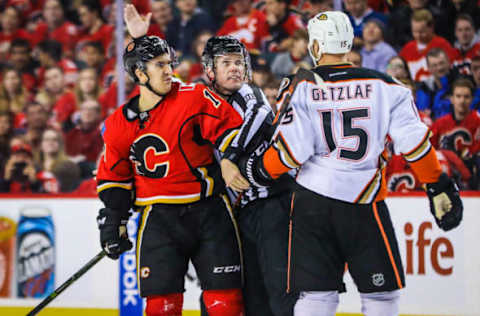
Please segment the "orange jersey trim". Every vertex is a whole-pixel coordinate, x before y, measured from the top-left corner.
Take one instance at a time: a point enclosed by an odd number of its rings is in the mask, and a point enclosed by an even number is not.
[[[432,147],[426,155],[420,159],[414,162],[411,162],[410,164],[413,170],[419,179],[420,182],[425,183],[432,183],[437,182],[440,175],[442,171],[440,164],[437,157],[435,149]]]
[[[399,289],[403,288],[399,272],[396,264],[393,257],[392,251],[390,245],[379,216],[377,208],[376,203],[372,204],[374,216],[380,230],[389,258],[390,261],[394,272]]]
[[[275,179],[279,177],[284,173],[289,172],[290,168],[284,164],[280,158],[279,153],[272,145],[265,153],[262,159],[263,159],[263,163],[266,171],[268,172],[271,177]]]

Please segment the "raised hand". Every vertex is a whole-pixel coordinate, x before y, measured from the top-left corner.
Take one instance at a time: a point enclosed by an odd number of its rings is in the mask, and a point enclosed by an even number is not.
[[[150,24],[152,13],[148,13],[144,18],[139,14],[134,5],[130,4],[126,4],[124,11],[124,20],[126,24],[127,29],[130,35],[134,38],[138,38],[147,34]]]

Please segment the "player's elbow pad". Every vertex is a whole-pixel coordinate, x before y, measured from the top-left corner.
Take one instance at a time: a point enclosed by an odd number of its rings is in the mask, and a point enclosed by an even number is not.
[[[114,209],[119,211],[122,213],[128,213],[132,206],[132,194],[131,190],[126,189],[117,187],[111,187],[113,188],[104,189],[98,193],[99,197],[104,204],[106,208]]]
[[[251,184],[256,187],[265,187],[270,186],[274,183],[274,179],[268,172],[265,168],[263,162],[263,156],[258,156],[254,153],[249,156],[244,156],[239,159],[239,163],[238,165],[241,173],[249,182]]]

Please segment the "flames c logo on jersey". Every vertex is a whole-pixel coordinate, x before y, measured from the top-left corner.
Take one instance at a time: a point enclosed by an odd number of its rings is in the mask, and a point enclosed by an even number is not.
[[[456,128],[449,133],[441,137],[440,142],[440,148],[450,150],[457,152],[461,151],[462,147],[468,146],[472,144],[472,135],[467,129],[463,128]]]
[[[389,191],[392,192],[406,192],[411,191],[415,189],[415,180],[414,176],[410,173],[406,172],[407,173],[398,173],[392,174],[388,180],[388,182],[387,186]]]
[[[169,169],[169,163],[165,156],[169,153],[168,144],[158,135],[150,133],[141,136],[134,141],[131,147],[130,154],[130,158],[134,163],[136,168],[136,172],[141,175],[152,178],[161,178],[167,176]]]

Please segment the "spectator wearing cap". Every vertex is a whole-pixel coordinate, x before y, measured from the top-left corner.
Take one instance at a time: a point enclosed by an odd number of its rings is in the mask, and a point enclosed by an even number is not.
[[[454,46],[458,54],[457,58],[453,62],[453,66],[458,69],[460,73],[467,75],[471,74],[470,68],[471,60],[474,56],[480,55],[480,39],[475,33],[475,29],[474,22],[470,15],[466,14],[460,14],[457,18],[455,24],[455,36],[456,40]]]
[[[88,42],[97,41],[102,44],[104,51],[109,51],[110,45],[111,44],[114,32],[114,27],[104,22],[101,11],[101,6],[97,0],[81,0],[81,1],[77,8],[77,12],[79,17],[82,29],[79,35],[79,39],[76,46],[76,51],[82,48],[84,43]]]
[[[432,14],[427,9],[421,9],[413,13],[411,20],[411,27],[414,40],[407,43],[402,49],[399,54],[407,63],[412,77],[415,81],[421,81],[425,80],[431,75],[427,66],[426,56],[431,49],[436,48],[442,48],[447,54],[450,60],[454,60],[458,54],[446,39],[435,34],[434,29],[434,22]]]
[[[37,69],[38,83],[41,87],[43,84],[45,69],[50,67],[57,66],[61,67],[63,71],[65,80],[65,84],[69,86],[73,86],[77,79],[78,75],[78,69],[75,63],[71,60],[66,58],[62,58],[62,44],[55,40],[51,40],[47,39],[37,44],[36,50],[40,67]]]
[[[451,64],[447,55],[443,49],[439,48],[434,48],[429,51],[426,57],[428,70],[432,75],[425,80],[417,83],[417,91],[416,95],[417,101],[416,105],[420,111],[428,111],[427,114],[429,114],[433,111],[433,116],[437,118],[445,114],[442,112],[438,112],[433,107],[435,98],[439,98],[438,94],[442,96],[450,92],[451,84],[459,75],[457,69],[451,69]]]
[[[362,56],[362,66],[368,68],[376,70],[381,72],[385,72],[387,67],[388,61],[393,57],[397,55],[396,51],[388,44],[384,40],[384,36],[385,25],[379,20],[372,18],[365,23],[362,31],[364,44],[360,51]]]
[[[267,51],[271,52],[286,51],[291,45],[291,38],[297,30],[306,29],[300,17],[289,9],[290,0],[265,0],[265,13],[267,22],[269,26],[270,39],[267,43]]]
[[[265,58],[263,55],[251,54],[252,74],[252,80],[255,85],[261,89],[269,82],[276,79],[273,74],[272,74]]]
[[[309,69],[312,65],[311,59],[308,55],[308,35],[305,29],[299,29],[294,33],[293,37],[293,41],[288,51],[286,52],[276,54],[271,66],[271,70],[274,75],[278,78],[282,78],[292,73],[292,69],[294,68],[296,63],[303,61],[310,65]]]
[[[79,32],[76,26],[72,23],[66,20],[64,14],[64,6],[61,0],[46,0],[43,7],[42,14],[44,21],[37,24],[32,36],[35,43],[38,43],[47,39],[54,40],[61,43],[64,56],[68,58],[73,57],[74,48],[78,39]]]
[[[386,26],[388,22],[387,17],[383,14],[375,11],[368,6],[367,0],[344,0],[345,7],[346,11],[354,30],[354,41],[353,43],[354,47],[361,47],[363,44],[362,35],[364,24],[369,20],[373,18],[382,21]]]
[[[207,30],[214,31],[214,24],[212,18],[202,9],[197,4],[197,0],[175,0],[175,4],[179,11],[179,14],[175,15],[172,21],[168,24],[166,36],[166,39],[171,46],[182,55],[190,54],[191,50],[191,45],[200,32]]]
[[[30,146],[23,143],[21,143],[10,147],[10,156],[5,165],[3,176],[0,180],[0,192],[17,193],[26,193],[39,192],[41,188],[41,184],[37,177],[37,172],[34,165],[32,151]]]
[[[267,39],[269,35],[269,27],[264,13],[252,7],[252,0],[231,0],[234,13],[234,15],[228,18],[217,32],[217,35],[230,35],[236,38],[244,44],[249,51],[258,54]]]

